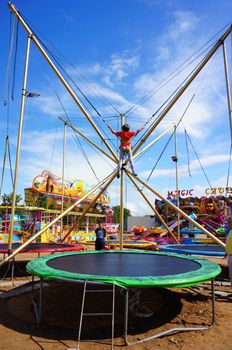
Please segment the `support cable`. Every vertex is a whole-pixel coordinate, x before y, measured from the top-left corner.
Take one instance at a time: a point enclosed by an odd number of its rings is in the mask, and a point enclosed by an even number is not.
[[[86,153],[80,141],[78,136],[75,133],[75,138],[73,135],[73,138],[76,144],[80,150],[86,160],[92,171],[94,175],[98,182],[100,182],[100,180],[96,174],[96,172],[95,172],[93,167],[90,162]]]
[[[104,118],[96,108],[90,100],[78,86],[74,80],[72,78],[67,72],[64,68],[62,64],[60,63],[58,59],[41,40],[36,34],[36,36],[37,40],[39,41],[42,47],[46,50],[56,63],[69,80],[70,80],[77,90],[81,95],[89,104],[109,129],[110,130],[109,124],[107,122]],[[106,134],[104,129],[100,127],[99,122],[98,124],[95,117],[94,119],[95,121],[104,133],[106,136]]]
[[[226,187],[229,187],[230,175],[231,162],[232,152],[232,144],[231,142],[230,151],[229,160],[228,169],[227,176]]]
[[[100,181],[90,162],[86,153],[78,137],[75,132],[75,135],[74,140],[81,151],[83,155],[90,167],[94,175],[98,182],[100,182]],[[68,119],[69,123],[71,124],[69,117],[65,108],[56,90],[55,92],[57,97],[65,114],[67,119]]]
[[[159,161],[167,147],[172,138],[174,134],[174,131],[173,131],[164,148],[161,154],[152,170],[148,178],[147,177],[147,181],[149,180]],[[193,100],[195,96],[195,95],[194,93],[190,100],[187,106],[178,122],[176,126],[176,130],[178,128],[184,117]],[[142,156],[140,155],[141,156],[137,157],[136,161]]]
[[[183,119],[195,96],[195,93],[190,100],[190,101],[187,106],[184,112],[178,122],[175,129],[170,136],[166,144],[163,149],[163,150],[157,160],[149,175],[146,180],[146,184],[149,181],[155,169],[163,155],[167,147],[175,133],[179,125]]]
[[[188,139],[193,150],[198,161],[203,172],[208,183],[210,187],[211,189],[212,187],[212,186],[206,173],[200,160],[193,145],[191,140],[185,128],[185,132]]]
[[[158,112],[162,112],[162,110],[171,98],[175,96],[181,89],[183,85],[189,78],[198,68],[204,60],[207,55],[202,58],[202,59],[194,68],[185,78],[173,92],[164,102],[156,111],[156,112],[152,114],[152,116],[148,118],[148,119],[143,126],[144,129],[148,123],[156,116]],[[146,131],[144,131],[144,132],[137,141],[134,146],[135,148],[137,145],[143,138],[146,133]],[[160,117],[160,113],[150,126],[150,128],[154,125],[159,118]]]
[[[10,148],[10,144],[8,141],[8,153],[9,161],[10,169],[10,173],[12,185],[13,188],[14,186],[13,171],[11,156]]]
[[[155,87],[151,90],[149,94],[146,95],[142,98],[125,113],[125,115],[131,113],[133,109],[133,111],[134,111],[152,97],[156,92],[160,90],[155,90],[159,87],[166,81],[167,81],[167,83],[179,74],[191,64],[198,58],[207,50],[212,46],[215,44],[212,44],[208,46],[208,47],[195,58],[191,61],[190,60],[207,45],[215,38],[227,27],[232,24],[229,22],[214,35],[203,45],[194,53],[183,62],[172,72]],[[184,67],[179,73],[178,70],[185,65],[188,61],[190,61],[188,65]],[[161,88],[166,85],[166,84],[161,87]],[[174,75],[173,77],[171,76]]]
[[[18,44],[18,39],[19,25],[19,21],[17,21],[16,32],[15,48],[14,61],[13,68],[12,85],[11,98],[13,102],[14,100],[14,95],[15,83],[16,67],[17,60]]]
[[[190,166],[190,160],[189,155],[188,142],[186,133],[186,129],[184,130],[185,134],[185,142],[187,154],[188,168],[188,172],[190,177],[191,177]]]
[[[54,157],[55,145],[56,145],[57,135],[57,126],[56,129],[54,137],[53,145],[51,155],[50,167],[49,170],[51,171],[53,161]]]
[[[7,149],[8,139],[6,138],[5,148],[3,160],[2,171],[1,181],[0,190],[0,198],[1,200],[2,190],[3,182],[5,170],[6,157],[7,153]]]
[[[5,107],[8,103],[9,97],[9,93],[10,75],[10,71],[12,54],[14,38],[15,27],[16,17],[15,15],[14,18],[13,25],[11,25],[11,16],[10,18],[11,36],[9,48],[8,60],[7,64],[6,75],[4,85],[3,102]]]
[[[118,111],[118,109],[106,100],[98,89],[90,82],[88,80],[72,63],[68,58],[64,56],[64,54],[55,47],[55,45],[50,42],[41,31],[28,20],[25,16],[21,15],[25,22],[30,25],[31,28],[35,28],[38,33],[40,33],[41,37],[43,37],[46,42],[66,61],[79,76],[83,79],[82,81],[80,80],[86,87],[87,88],[92,92],[94,96],[103,102],[106,106],[111,108],[113,110],[118,114],[120,115],[122,113]],[[94,89],[97,93],[97,94],[93,92]],[[38,40],[41,42],[41,40],[40,40],[37,35]]]

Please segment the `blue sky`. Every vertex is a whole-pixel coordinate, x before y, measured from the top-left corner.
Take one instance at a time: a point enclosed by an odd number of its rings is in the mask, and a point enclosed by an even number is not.
[[[63,68],[107,122],[115,129],[119,128],[120,122],[118,115],[133,108],[126,118],[132,129],[136,129],[143,125],[158,109],[195,67],[206,52],[193,62],[161,89],[155,89],[164,79],[191,56],[218,32],[218,34],[205,48],[209,48],[224,31],[227,24],[231,22],[232,3],[225,0],[220,1],[220,7],[217,1],[161,1],[157,0],[81,1],[35,1],[16,0],[14,4],[46,46],[58,59]],[[209,184],[189,143],[187,154],[184,128],[186,129],[212,187],[226,187],[230,145],[230,131],[223,62],[222,49],[219,49],[184,95],[171,110],[150,137],[148,143],[180,119],[192,97],[194,97],[177,131],[177,141],[179,177],[179,189],[194,189],[194,195],[203,195]],[[47,169],[61,176],[62,160],[63,125],[58,118],[65,116],[56,94],[58,94],[73,125],[102,147],[102,143],[61,84],[36,47],[32,43],[30,57],[27,90],[39,93],[40,97],[26,99],[25,113],[17,193],[23,193],[23,189],[30,186],[34,177]],[[68,128],[65,173],[65,179],[80,178],[94,185],[112,171],[112,163],[102,158],[83,140],[79,139],[88,157],[89,164],[82,153],[72,131]],[[14,95],[14,101],[9,97],[9,135],[12,160],[14,166],[15,160],[26,38],[25,30],[19,25]],[[7,108],[4,104],[4,88],[10,41],[10,12],[5,1],[0,4],[1,27],[0,38],[1,64],[0,69],[1,112],[0,126],[1,134],[0,143],[1,155],[0,164],[1,170],[6,135]],[[175,190],[175,165],[170,157],[174,154],[174,144],[173,139],[167,147],[148,183],[166,196],[167,190]],[[170,131],[136,162],[136,170],[141,178],[146,180],[170,137]],[[150,214],[150,210],[128,181],[126,185],[126,194],[125,205],[136,215]],[[116,151],[118,144],[106,125],[87,102],[81,97],[90,114]],[[7,161],[2,193],[12,192],[9,165]],[[119,204],[119,180],[109,187],[113,205]],[[231,38],[226,41],[227,46],[230,76],[231,80]],[[14,51],[12,57],[9,89],[11,94],[13,81]],[[147,95],[151,97],[136,109],[136,104]],[[149,198],[154,202],[154,196],[146,192]],[[94,169],[97,179],[90,167],[89,162]],[[188,155],[191,175],[188,172]],[[140,138],[140,134],[136,137],[135,142]]]

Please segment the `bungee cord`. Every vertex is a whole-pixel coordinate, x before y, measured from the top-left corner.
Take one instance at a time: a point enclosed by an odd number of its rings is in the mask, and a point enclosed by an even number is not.
[[[73,138],[76,143],[76,144],[79,148],[82,154],[86,160],[89,166],[98,182],[100,182],[100,180],[96,174],[96,173],[93,168],[92,164],[91,164],[85,151],[76,133],[75,132],[75,137],[73,137]],[[57,92],[55,91],[57,97],[66,116],[70,124],[71,124],[69,117],[65,108]]]
[[[61,51],[57,49],[55,45],[46,38],[45,35],[24,16],[22,16],[22,17],[26,23],[31,25],[30,26],[31,28],[35,28],[36,30],[44,39],[64,60],[65,61],[72,67],[73,71],[74,71],[78,74],[80,78],[79,79],[83,84],[86,87],[92,92],[95,97],[102,101],[105,105],[113,110],[118,114],[121,114],[117,108],[108,101],[105,98],[102,94],[96,87],[96,86],[89,81],[88,80],[72,63]],[[39,40],[38,36],[36,35],[37,39]],[[94,90],[98,93],[96,94],[95,92],[94,94]]]
[[[190,177],[191,177],[190,166],[189,150],[188,145],[188,141],[186,133],[186,129],[184,130],[185,136],[185,143],[187,155],[188,167],[188,172]]]
[[[75,133],[75,138],[73,135],[73,138],[76,144],[80,150],[82,154],[86,160],[95,177],[98,182],[100,182],[100,180],[97,175],[90,161],[89,160],[89,159],[80,141],[78,136]]]
[[[188,134],[185,128],[185,133],[188,139],[193,150],[198,161],[203,172],[208,183],[210,187],[211,189],[212,187],[212,186],[208,177],[201,162],[199,157],[198,156],[196,151]]]
[[[148,183],[152,175],[164,153],[171,140],[175,133],[175,131],[178,128],[184,117],[194,98],[195,97],[195,93],[190,100],[188,104],[181,117],[176,125],[175,129],[172,133],[169,138],[165,145],[156,162],[149,175],[146,180],[146,183]],[[143,185],[143,187],[142,190],[144,187]]]
[[[4,106],[7,106],[9,103],[9,94],[10,76],[10,72],[12,55],[14,39],[15,27],[16,19],[15,15],[14,18],[13,25],[11,25],[11,15],[10,17],[10,21],[11,35],[9,49],[7,66],[6,71],[6,75],[4,84],[3,101]]]
[[[113,109],[117,114],[121,114],[120,113],[117,108],[107,101],[96,87],[88,81],[86,77],[60,52],[39,30],[37,30],[50,46],[52,46],[57,53],[72,67],[73,71],[74,71],[78,74],[80,82],[98,99],[102,101],[107,107]],[[103,121],[104,123],[104,118],[88,98],[77,85],[75,82],[67,72],[64,68],[62,64],[60,62],[59,58],[53,53],[51,51],[45,43],[41,40],[39,36],[33,32],[33,36],[34,34],[38,40],[43,47],[51,56],[69,79],[74,85],[76,88],[81,94],[88,102],[98,115]],[[22,16],[22,17],[27,24],[30,24],[31,28],[35,28],[35,26],[30,23],[31,22],[26,19],[26,17]],[[97,94],[93,91],[96,90]]]
[[[159,111],[160,113],[150,126],[151,127],[155,124],[158,119],[160,115],[164,110],[165,105],[179,92],[177,91],[180,91],[183,85],[189,78],[197,69],[201,64],[204,60],[207,55],[202,58],[202,59],[185,78],[173,92],[156,111],[156,112],[152,114],[152,116],[148,118],[143,127],[144,129],[149,122],[156,116]],[[146,133],[146,131],[144,131],[144,132],[137,141],[134,147],[138,146],[137,145],[143,138]]]
[[[231,162],[232,152],[232,144],[231,142],[230,149],[229,160],[228,167],[227,178],[226,182],[226,186],[227,188],[229,187],[230,175]]]
[[[18,41],[19,25],[19,21],[17,21],[16,33],[15,44],[15,50],[14,59],[13,70],[12,81],[12,85],[11,98],[13,102],[14,100],[14,94],[15,84],[16,68],[17,59],[18,45]]]
[[[13,48],[14,44],[15,30],[16,17],[14,16],[13,26],[12,23],[12,13],[10,13],[9,33],[10,39],[8,58],[4,85],[3,102],[4,107],[6,107],[6,134],[4,154],[3,161],[1,178],[0,193],[0,199],[1,199],[3,184],[5,172],[7,154],[8,156],[9,163],[10,169],[10,176],[12,184],[12,189],[14,185],[13,175],[13,171],[11,157],[9,138],[9,129],[10,107],[10,103],[9,105],[10,97],[9,99],[10,93],[10,83],[11,67]],[[13,74],[13,85],[14,83],[15,70],[16,60],[16,55],[15,57],[14,67]],[[16,39],[17,41],[18,39],[18,22],[17,20]],[[17,43],[16,46],[15,50],[17,50]]]
[[[165,78],[156,86],[146,95],[142,98],[128,110],[125,112],[125,116],[133,111],[134,111],[148,100],[157,92],[169,82],[175,77],[188,67],[190,65],[204,53],[204,52],[209,50],[215,43],[215,42],[210,45],[195,58],[191,61],[190,61],[193,57],[220,34],[225,28],[229,26],[232,22],[229,22],[215,34],[204,44],[194,53],[184,61],[172,72]],[[178,72],[179,69],[185,65],[189,60],[190,62],[187,64],[188,65]],[[162,87],[161,85],[165,82],[166,82]],[[159,90],[158,88],[161,86]]]

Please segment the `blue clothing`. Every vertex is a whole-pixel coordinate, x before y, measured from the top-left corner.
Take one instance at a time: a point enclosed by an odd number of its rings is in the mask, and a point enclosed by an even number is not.
[[[96,237],[95,246],[95,250],[103,250],[105,246],[105,242],[106,230],[103,228],[97,228],[95,231]]]
[[[95,231],[97,241],[98,240],[104,240],[104,239],[106,235],[106,230],[103,228],[97,228]]]

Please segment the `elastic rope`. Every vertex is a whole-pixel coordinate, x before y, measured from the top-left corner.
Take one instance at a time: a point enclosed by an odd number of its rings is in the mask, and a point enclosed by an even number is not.
[[[11,99],[14,100],[14,95],[15,83],[16,67],[17,58],[18,46],[18,39],[19,25],[19,21],[17,20],[16,34],[15,51],[14,58],[13,73],[12,80],[12,84]]]
[[[186,130],[185,129],[186,133],[186,134],[193,150],[198,161],[203,172],[208,183],[210,187],[211,189],[212,187],[212,186],[206,173],[200,160],[193,145],[189,136]]]
[[[41,35],[49,45],[51,45],[58,54],[64,59],[83,80],[82,83],[92,92],[94,96],[98,98],[107,106],[111,108],[118,114],[122,114],[115,108],[117,107],[114,106],[106,100],[98,89],[92,84],[87,79],[68,59],[64,56],[62,52],[57,49],[43,34],[40,30],[31,24],[29,20],[24,16],[22,16],[25,22],[29,25],[29,22],[31,26],[32,27],[36,28],[37,32],[39,32]],[[93,92],[93,88],[97,93],[97,94]],[[91,90],[90,86],[89,88],[90,85],[92,88]],[[37,35],[38,41],[39,39]]]
[[[183,119],[189,107],[192,102],[194,97],[195,97],[195,93],[190,100],[186,108],[178,122],[174,131],[173,131],[166,144],[163,150],[157,160],[146,181],[148,183],[156,167],[164,153],[174,134],[175,134],[175,130],[179,127],[179,125]],[[144,189],[144,186],[143,187]]]
[[[42,46],[45,48],[48,53],[49,53],[56,63],[65,74],[75,87],[84,98],[89,104],[101,119],[109,129],[110,129],[109,125],[103,117],[90,100],[77,85],[75,82],[67,72],[58,60],[58,59],[48,48],[37,36],[37,38]],[[105,131],[101,128],[101,129],[104,133],[106,135]],[[95,121],[97,124],[96,120]],[[98,125],[100,128],[99,124]]]
[[[2,171],[1,181],[0,192],[0,198],[1,200],[2,190],[3,182],[5,170],[6,157],[7,153],[8,143],[8,135],[6,138],[5,144],[5,148],[3,160]]]
[[[157,110],[145,123],[143,127],[145,127],[155,116],[167,103],[179,90],[180,92],[180,90],[183,85],[187,80],[194,72],[199,66],[202,63],[206,56],[205,55],[202,59],[194,68],[179,85],[173,92],[164,102]],[[143,138],[146,132],[146,130],[141,136],[139,140],[138,140],[134,146],[135,147]],[[155,124],[156,120],[158,119],[160,115],[153,122],[150,127]]]
[[[186,130],[184,130],[185,134],[185,142],[187,155],[188,167],[189,176],[191,177],[190,166],[190,161],[189,154],[188,143],[187,139]]]
[[[85,152],[83,147],[76,133],[75,132],[75,137],[74,139],[77,145],[77,141],[79,145],[79,147],[84,157],[88,163],[94,175],[98,181],[99,183],[100,181],[95,172],[87,156],[86,152]],[[57,92],[55,91],[57,97],[66,116],[70,124],[72,125],[69,119],[69,117],[65,108]]]
[[[98,182],[100,182],[100,181],[93,168],[88,158],[80,141],[78,136],[75,133],[75,138],[73,135],[73,138],[79,148],[87,162],[91,169],[94,175]]]
[[[10,18],[11,36],[9,48],[8,60],[7,65],[5,81],[4,86],[4,105],[6,105],[8,101],[8,93],[9,87],[10,71],[11,61],[12,53],[14,38],[14,32],[16,17],[14,17],[13,25],[12,27],[11,20],[11,16]]]
[[[232,144],[231,142],[230,151],[229,161],[228,168],[227,176],[226,187],[230,186],[229,185],[230,175],[231,162],[232,150]]]
[[[179,72],[178,71],[181,67],[185,65],[188,61],[204,48],[209,43],[221,32],[227,27],[232,24],[229,22],[214,35],[203,45],[194,53],[189,57],[181,64],[171,73],[162,81],[155,87],[151,90],[149,94],[145,95],[144,97],[140,99],[138,103],[137,103],[128,110],[125,114],[127,114],[133,110],[135,110],[144,103],[150,98],[158,91],[160,90],[155,91],[159,86],[167,80],[169,80],[166,82],[168,82],[174,78],[176,76],[179,74],[191,64],[210,47],[211,47],[215,44],[212,44],[197,56],[194,60],[190,61],[190,63]],[[169,77],[176,73],[177,71],[177,74],[173,76],[170,80]]]
[[[57,137],[57,126],[56,129],[54,138],[52,151],[51,156],[50,166],[49,170],[51,171],[51,169],[54,157],[55,146]]]
[[[183,120],[184,117],[192,102],[195,96],[195,95],[194,93],[190,100],[188,104],[181,117],[176,125],[176,129],[178,128],[180,124]],[[171,135],[169,140],[168,141],[169,144],[170,140],[174,134],[175,131],[173,131]],[[137,161],[141,156],[141,155],[135,160]],[[167,146],[166,144],[165,148]]]
[[[13,170],[11,156],[10,148],[10,144],[8,141],[8,154],[9,158],[10,172],[12,184],[12,189],[14,186],[14,181]]]
[[[51,56],[59,67],[72,83],[80,93],[86,100],[91,106],[97,114],[99,116],[109,129],[110,129],[109,125],[108,124],[104,118],[102,116],[91,102],[87,97],[77,85],[75,82],[67,72],[62,65],[58,60],[58,59],[48,48],[42,41],[35,33],[32,34],[36,36],[36,37],[40,43],[44,48]],[[104,129],[98,124],[99,128],[101,128],[102,132],[108,137],[106,134]],[[115,147],[111,140],[110,141],[113,145]],[[23,19],[27,22],[25,18]],[[96,119],[95,122],[97,123]]]

